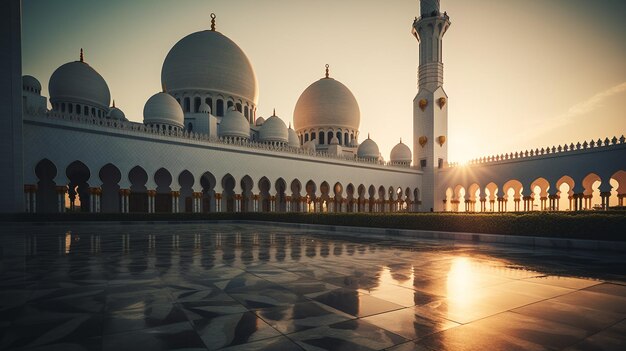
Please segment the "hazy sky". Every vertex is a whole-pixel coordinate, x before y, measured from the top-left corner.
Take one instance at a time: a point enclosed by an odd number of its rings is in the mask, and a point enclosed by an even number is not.
[[[49,77],[58,66],[77,59],[81,47],[85,49],[85,60],[105,78],[116,102],[130,120],[141,122],[144,103],[153,94],[160,91],[161,66],[169,49],[185,35],[210,27],[210,12],[217,13],[217,29],[237,43],[249,57],[258,77],[260,93],[258,116],[269,116],[274,108],[286,124],[291,121],[296,100],[307,86],[323,76],[325,63],[331,64],[331,76],[347,85],[356,97],[361,109],[361,142],[370,132],[387,160],[390,149],[400,140],[412,141],[412,102],[417,90],[418,43],[410,33],[413,18],[420,15],[418,0],[178,0],[23,0],[23,72],[39,78],[46,96]],[[449,96],[449,149],[451,162],[493,154],[626,134],[626,0],[441,0],[442,10],[448,12],[453,24],[444,38],[445,89]]]

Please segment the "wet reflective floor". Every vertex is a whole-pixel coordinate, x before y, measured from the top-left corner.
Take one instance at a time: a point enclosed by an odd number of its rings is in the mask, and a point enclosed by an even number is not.
[[[38,226],[2,224],[0,240],[0,349],[49,350],[415,350],[626,350],[626,256],[618,253],[566,251],[421,240],[399,240],[392,237],[355,237],[337,233],[245,224],[63,225]]]

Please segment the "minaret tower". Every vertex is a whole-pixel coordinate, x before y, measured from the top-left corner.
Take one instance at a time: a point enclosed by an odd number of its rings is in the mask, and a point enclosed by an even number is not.
[[[423,171],[423,177],[421,193],[422,207],[423,212],[432,209],[436,211],[443,211],[443,201],[445,197],[445,189],[439,189],[438,178],[438,171],[447,163],[448,105],[448,97],[443,88],[443,74],[442,47],[443,37],[451,23],[447,14],[440,12],[440,0],[420,0],[421,16],[414,21],[412,31],[419,43],[419,65],[418,92],[414,100],[414,118],[413,122],[414,134],[414,165]]]

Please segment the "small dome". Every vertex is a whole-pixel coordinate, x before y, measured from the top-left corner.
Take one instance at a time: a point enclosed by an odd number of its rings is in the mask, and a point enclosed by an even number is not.
[[[169,92],[180,92],[192,90],[213,91],[242,98],[256,104],[258,97],[258,90],[256,76],[251,63],[246,55],[240,47],[230,39],[217,31],[205,30],[190,34],[183,38],[174,45],[167,55],[163,64],[161,76],[162,84],[166,85]]]
[[[163,124],[175,126],[181,128],[184,126],[184,115],[181,107],[177,101],[170,95],[164,92],[160,92],[152,96],[145,104],[143,113],[144,115],[144,124]]]
[[[350,142],[349,146],[351,147],[355,147],[355,148],[359,146],[358,142],[357,142],[356,138],[353,138]]]
[[[26,75],[22,77],[23,83],[23,90],[38,94],[42,93],[40,92],[42,87],[40,82],[34,77],[29,75]]]
[[[412,160],[412,153],[409,147],[401,141],[397,145],[392,148],[390,155],[390,161],[396,163],[410,163]]]
[[[331,139],[329,144],[332,145],[339,145],[339,141],[337,137],[335,136],[337,135],[333,135],[333,137]]]
[[[85,62],[81,61],[75,61],[60,66],[52,75],[49,82],[50,103],[63,102],[67,102],[80,103],[100,108],[104,110],[108,110],[110,102],[110,92],[107,83],[101,75]]]
[[[288,134],[287,127],[283,121],[277,116],[273,115],[266,120],[261,127],[259,131],[259,137],[260,141],[267,142],[288,142]]]
[[[240,112],[234,107],[230,107],[224,117],[222,117],[219,127],[218,133],[220,137],[234,137],[250,139],[250,126],[244,115]]]
[[[205,102],[203,102],[199,107],[198,112],[201,113],[210,114],[211,112],[211,107]]]
[[[107,113],[107,118],[114,119],[112,120],[117,120],[126,121],[127,120],[123,111],[116,107],[112,107],[108,114]]]
[[[262,126],[265,121],[266,120],[262,117],[258,117],[255,122],[256,127],[257,126]]]
[[[288,129],[288,145],[291,147],[296,147],[296,148],[300,147],[300,141],[298,136],[295,130],[291,128],[291,124]]]
[[[332,78],[322,78],[312,84],[302,93],[297,102],[294,112],[294,126],[297,131],[310,128],[320,128],[325,127],[340,128],[346,128],[354,130],[358,130],[360,122],[360,110],[357,102],[351,91],[342,83]]]
[[[311,140],[305,143],[304,143],[303,147],[305,150],[315,152],[316,150],[316,144],[315,140]]]
[[[358,146],[357,153],[358,157],[363,158],[377,159],[380,157],[380,153],[378,145],[369,137]]]

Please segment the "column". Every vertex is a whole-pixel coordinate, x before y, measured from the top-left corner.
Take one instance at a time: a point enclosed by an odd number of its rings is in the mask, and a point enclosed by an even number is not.
[[[287,213],[291,212],[291,207],[292,197],[290,196],[286,196],[285,200],[286,202],[286,211]]]
[[[172,213],[177,213],[176,205],[178,202],[178,192],[174,191],[171,191],[171,209]]]
[[[364,211],[365,213],[369,213],[370,211],[369,206],[370,208],[370,203],[369,199],[366,199],[364,202]]]
[[[60,214],[61,213],[65,212],[65,195],[67,191],[67,186],[56,186],[55,188],[57,195],[57,210]]]
[[[242,195],[240,194],[236,194],[235,197],[235,212],[241,212],[241,203]]]
[[[305,212],[304,213],[308,212],[308,201],[307,197],[301,197],[301,212]]]
[[[259,200],[260,196],[257,194],[256,194],[252,196],[253,202],[253,212],[262,212],[262,210],[259,205]]]
[[[149,190],[147,191],[148,201],[148,213],[154,213],[155,211],[155,201],[156,191],[154,190]]]
[[[270,212],[276,212],[276,196],[271,196],[270,199]]]
[[[222,194],[220,193],[216,193],[215,196],[215,202],[216,200],[215,207],[215,212],[222,212]]]
[[[98,192],[99,188],[94,187],[90,187],[89,189],[90,199],[90,203],[89,212],[92,213],[97,213],[98,205]]]
[[[610,190],[609,192],[601,192],[600,197],[601,195],[602,203],[602,209],[606,211],[609,207],[609,199],[611,194]]]

